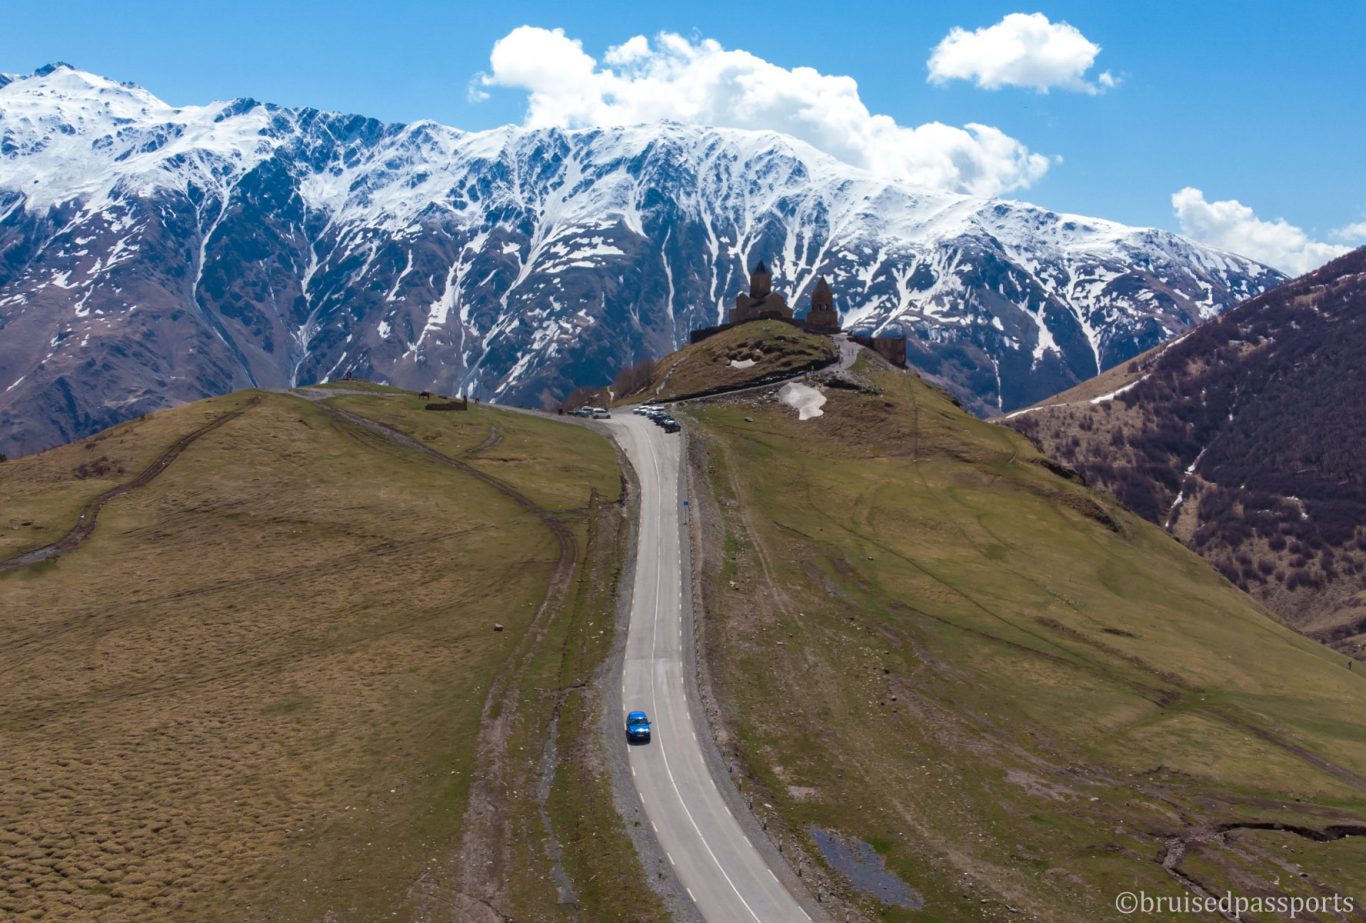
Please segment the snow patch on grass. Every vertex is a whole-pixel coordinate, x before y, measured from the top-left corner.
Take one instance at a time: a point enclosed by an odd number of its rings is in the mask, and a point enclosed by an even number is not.
[[[778,391],[779,401],[798,410],[799,420],[805,420],[823,415],[822,405],[826,402],[826,397],[819,391],[811,386],[789,381]]]

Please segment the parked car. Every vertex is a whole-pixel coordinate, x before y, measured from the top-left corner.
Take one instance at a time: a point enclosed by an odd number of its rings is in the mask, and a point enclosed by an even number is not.
[[[647,714],[643,711],[631,711],[626,718],[626,734],[628,742],[637,743],[650,743],[652,730]]]
[[[680,424],[673,420],[670,420],[663,424],[663,428],[666,433],[675,433],[680,432],[681,428]]]
[[[596,419],[610,419],[611,416],[610,412],[604,409],[596,409],[592,411],[591,416]]]

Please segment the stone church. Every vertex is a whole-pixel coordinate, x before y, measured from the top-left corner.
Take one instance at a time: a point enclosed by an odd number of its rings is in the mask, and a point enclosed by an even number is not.
[[[812,333],[835,335],[841,332],[840,316],[833,306],[833,296],[831,288],[823,276],[818,278],[811,295],[812,305],[807,317],[800,321],[795,319],[793,310],[782,295],[772,291],[772,275],[765,263],[761,260],[751,272],[749,291],[736,297],[734,308],[730,310],[727,323],[719,326],[695,329],[690,334],[690,342],[696,343],[714,334],[739,324],[761,319],[776,319]]]
[[[831,288],[823,276],[819,276],[811,297],[812,305],[803,325],[808,332],[822,334],[838,334],[841,329],[840,318],[833,305],[833,296]]]
[[[772,318],[792,321],[794,311],[787,304],[783,296],[772,291],[772,276],[765,263],[761,260],[751,273],[749,292],[737,295],[735,306],[730,313],[729,323],[736,324],[763,318]]]

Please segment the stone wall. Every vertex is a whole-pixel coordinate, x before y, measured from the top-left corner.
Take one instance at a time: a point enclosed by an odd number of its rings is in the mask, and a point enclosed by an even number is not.
[[[850,340],[873,350],[893,364],[903,368],[907,366],[906,345],[906,338],[900,337],[851,335]]]

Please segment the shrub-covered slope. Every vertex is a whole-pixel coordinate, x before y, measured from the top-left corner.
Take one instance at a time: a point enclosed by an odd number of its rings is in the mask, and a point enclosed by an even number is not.
[[[1104,386],[1114,396],[1068,394],[1006,420],[1046,451],[1112,492],[1143,517],[1164,526],[1214,563],[1228,577],[1292,623],[1359,656],[1366,654],[1366,367],[1366,252],[1363,248],[1246,303],[1168,346],[1154,351],[1125,367],[1126,382],[1115,379]]]

